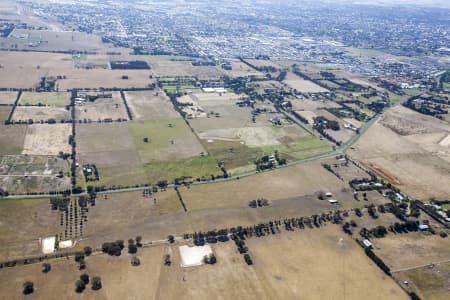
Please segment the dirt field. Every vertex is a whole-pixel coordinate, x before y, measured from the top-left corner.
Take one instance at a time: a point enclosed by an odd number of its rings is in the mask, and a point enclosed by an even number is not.
[[[0,284],[3,293],[11,299],[21,299],[21,285],[26,280],[32,280],[35,285],[35,292],[29,297],[33,298],[57,299],[58,295],[64,294],[66,299],[78,299],[83,296],[92,299],[121,299],[125,298],[142,299],[269,299],[327,299],[331,297],[335,299],[385,299],[408,299],[405,293],[388,277],[383,274],[364,254],[362,250],[355,242],[343,235],[341,240],[338,236],[339,228],[331,225],[317,230],[306,230],[300,233],[290,233],[259,239],[251,239],[247,241],[254,264],[248,267],[232,242],[213,245],[213,250],[217,258],[217,264],[186,268],[180,268],[180,256],[177,246],[162,246],[140,249],[137,255],[141,261],[141,265],[135,268],[130,265],[130,254],[124,254],[120,257],[112,257],[105,255],[94,255],[86,259],[87,267],[86,272],[91,276],[101,276],[103,289],[94,292],[88,287],[81,296],[75,293],[74,284],[82,272],[78,271],[74,261],[52,261],[52,270],[47,274],[41,274],[39,265],[0,270],[1,279]],[[169,268],[163,265],[164,254],[171,253],[172,264]],[[266,255],[269,253],[282,253],[285,255]],[[323,283],[327,283],[327,288],[323,289]],[[175,284],[177,288],[169,288]]]
[[[21,154],[23,150],[25,135],[26,137],[27,126],[20,125],[14,126],[8,126],[0,125],[0,155],[8,155]]]
[[[71,133],[71,124],[39,124],[37,125],[29,125],[27,128],[22,154],[37,155],[57,155],[61,151],[65,153],[71,153],[71,147],[68,142],[69,136]]]
[[[315,93],[326,92],[329,91],[317,85],[310,81],[305,80],[292,73],[288,73],[285,80],[283,82],[292,88],[300,92],[305,93]]]
[[[18,104],[21,105],[39,105],[59,107],[67,107],[70,103],[70,93],[53,93],[47,92],[43,93],[39,93],[23,92]]]
[[[445,198],[450,194],[450,189],[447,183],[450,179],[450,153],[448,148],[439,144],[442,139],[447,136],[450,131],[449,125],[436,119],[419,114],[402,107],[397,107],[387,112],[384,117],[370,128],[367,132],[348,153],[368,165],[376,166],[381,176],[395,177],[401,183],[397,185],[405,192],[411,196],[420,199],[427,200],[432,197]]]
[[[101,121],[107,119],[117,120],[119,119],[124,120],[128,120],[128,115],[124,104],[122,100],[119,92],[112,92],[113,98],[99,98],[92,102],[87,101],[84,105],[76,106],[76,120],[82,120]]]
[[[17,92],[0,92],[0,105],[13,105],[15,102],[17,96]]]
[[[127,102],[132,112],[133,117],[138,120],[151,120],[168,119],[172,119],[180,117],[178,113],[174,109],[172,104],[167,96],[161,91],[148,91],[143,92],[126,92],[125,94]]]
[[[60,107],[54,107],[48,106],[50,107],[24,106],[17,106],[11,119],[16,122],[20,121],[25,122],[31,119],[35,122],[46,121],[52,119],[59,123],[62,120],[67,121],[71,121],[71,116],[70,111],[66,110],[66,108]]]
[[[41,246],[39,242],[39,238],[43,238],[51,235],[56,234],[57,212],[50,210],[49,199],[30,199],[10,200],[2,199],[0,202],[0,214],[1,218],[0,225],[0,243],[3,247],[0,247],[0,260],[3,261],[22,257],[26,256],[37,255],[41,254]]]

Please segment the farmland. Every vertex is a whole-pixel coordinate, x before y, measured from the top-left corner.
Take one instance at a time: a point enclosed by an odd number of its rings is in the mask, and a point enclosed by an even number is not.
[[[448,160],[448,148],[439,143],[449,134],[448,125],[431,117],[421,115],[404,107],[396,107],[390,111],[376,124],[370,129],[366,135],[357,142],[355,149],[348,152],[362,161],[381,175],[386,177],[411,195],[420,199],[428,199],[432,197],[441,198],[446,197],[449,193],[447,182],[450,168]]]
[[[22,93],[21,97],[19,100],[18,105],[25,106],[43,106],[62,107],[67,107],[70,103],[70,97],[69,93],[28,93],[24,92],[26,93]]]
[[[146,92],[126,92],[125,95],[133,115],[135,119],[140,120],[148,120],[171,119],[180,117],[178,113],[174,110],[173,106],[170,102],[169,98],[160,91],[153,91],[149,92],[145,91]]]
[[[112,257],[105,255],[96,255],[87,258],[87,274],[101,276],[103,288],[98,291],[85,290],[84,295],[94,299],[118,299],[122,297],[140,297],[144,291],[148,299],[173,299],[181,297],[188,299],[209,299],[211,295],[219,297],[240,297],[260,299],[307,297],[313,299],[333,297],[337,299],[359,299],[363,294],[366,299],[377,299],[387,297],[397,299],[407,299],[406,294],[375,266],[361,251],[356,243],[347,237],[339,238],[337,226],[331,225],[320,230],[306,230],[300,234],[288,233],[263,239],[250,239],[248,243],[251,254],[255,262],[255,266],[247,266],[231,242],[212,246],[217,258],[217,264],[188,268],[180,268],[180,255],[176,246],[160,246],[140,249],[138,255],[141,261],[141,267],[132,267],[129,262],[131,255],[125,254],[120,257]],[[80,297],[74,291],[74,283],[80,273],[77,269],[76,262],[61,260],[52,262],[52,269],[48,274],[40,275],[40,265],[34,265],[24,268],[13,268],[2,271],[6,278],[1,284],[2,292],[15,298],[20,292],[22,280],[34,280],[36,288],[35,297],[42,296],[50,300],[56,293],[65,294],[68,299],[74,299]],[[166,253],[171,253],[172,265],[168,267],[163,265],[163,258]],[[313,278],[320,277],[328,283],[327,289],[321,289],[322,283]],[[177,289],[164,288],[175,283],[179,283]],[[127,290],[125,295],[123,287],[132,285],[133,289]],[[283,253],[282,256],[268,255],[271,253]],[[302,282],[303,289],[294,288]],[[300,272],[297,266],[303,266]],[[145,282],[139,279],[148,278]]]

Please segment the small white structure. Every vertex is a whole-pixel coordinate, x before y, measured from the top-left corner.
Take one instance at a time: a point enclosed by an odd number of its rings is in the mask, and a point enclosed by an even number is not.
[[[337,204],[338,202],[339,201],[334,199],[330,199],[327,201],[331,204]]]
[[[50,236],[52,237],[49,237],[42,239],[41,243],[42,245],[42,252],[45,254],[49,254],[54,252],[55,248],[56,241],[56,237],[54,236]]]
[[[367,239],[364,239],[362,242],[365,248],[369,248],[369,249],[373,248],[373,244]]]
[[[59,248],[62,249],[66,248],[70,248],[74,245],[73,244],[72,240],[65,240],[67,241],[63,241],[59,242]]]
[[[429,226],[424,224],[421,224],[418,226],[419,230],[423,231],[427,231],[429,230]]]
[[[181,267],[189,267],[202,265],[204,262],[204,257],[207,256],[211,255],[213,252],[210,246],[209,245],[199,246],[194,246],[190,247],[190,246],[185,245],[179,247],[180,254],[181,258]]]
[[[334,195],[330,192],[328,192],[324,194],[328,197],[332,197]]]

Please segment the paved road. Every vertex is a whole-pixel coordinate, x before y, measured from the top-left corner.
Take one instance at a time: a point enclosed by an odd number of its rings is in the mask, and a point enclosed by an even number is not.
[[[238,175],[225,178],[221,178],[217,179],[208,181],[199,182],[195,181],[190,185],[201,185],[222,182],[236,180],[247,177],[255,175],[260,173],[269,172],[274,170],[291,166],[308,162],[320,160],[338,155],[344,154],[368,129],[383,115],[380,113],[375,116],[362,127],[359,131],[359,133],[352,137],[352,138],[339,148],[333,151],[328,153],[291,162],[284,165],[275,167],[275,168],[263,171],[253,171]],[[3,197],[3,199],[32,199],[50,197],[56,197],[60,195],[54,195],[44,194],[42,195],[12,195],[7,197]],[[117,193],[126,192],[147,190],[151,187],[133,187],[131,188],[126,188],[113,190],[109,190],[98,192],[97,194]],[[176,186],[174,184],[170,184],[167,188],[173,188]],[[80,193],[76,196],[87,195],[87,193]]]

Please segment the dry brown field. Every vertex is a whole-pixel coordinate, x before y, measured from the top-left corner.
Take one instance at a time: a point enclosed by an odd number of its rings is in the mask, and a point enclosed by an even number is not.
[[[18,52],[0,51],[0,64],[3,68],[0,68],[0,79],[1,77],[0,87],[5,88],[25,88],[36,87],[40,81],[41,77],[48,76],[67,75],[73,68],[72,55],[50,53],[30,52]]]
[[[57,107],[67,107],[70,103],[70,93],[59,93],[47,92],[39,93],[27,92],[23,92],[19,100],[18,105],[41,105]]]
[[[39,239],[55,234],[57,230],[57,212],[50,210],[49,199],[13,199],[15,200],[2,199],[0,202],[0,214],[1,218],[0,225],[0,243],[3,247],[0,247],[0,261],[11,260],[28,256],[36,256],[41,254],[41,247]]]
[[[81,295],[74,293],[75,282],[83,272],[78,270],[75,261],[52,260],[52,270],[47,274],[40,273],[40,264],[0,270],[0,288],[9,299],[22,299],[21,284],[28,279],[35,283],[35,292],[26,298],[35,299],[56,299],[63,294],[66,299],[78,299],[84,297],[92,299],[212,299],[297,299],[301,298],[314,299],[387,299],[408,299],[407,295],[388,277],[381,272],[364,254],[361,248],[352,240],[345,236],[337,226],[331,225],[318,229],[307,229],[299,233],[288,233],[259,239],[253,238],[246,241],[254,262],[254,266],[247,266],[232,242],[218,244],[212,246],[217,259],[217,264],[186,268],[180,267],[180,258],[178,246],[158,246],[140,249],[137,255],[141,261],[141,265],[133,268],[130,263],[131,255],[123,254],[119,257],[112,257],[105,255],[94,255],[86,259],[87,267],[85,271],[91,276],[100,276],[102,280],[102,290],[92,291],[89,286]],[[171,253],[172,266],[168,267],[163,265],[164,254]],[[273,253],[283,253],[283,255],[273,255]]]
[[[154,83],[154,79],[150,78],[152,74],[150,70],[120,70],[98,69],[92,69],[88,70],[84,69],[75,69],[73,68],[62,74],[66,75],[66,79],[58,80],[58,86],[59,90],[63,91],[76,88],[80,89],[87,88],[95,89],[96,88],[145,88]],[[128,79],[122,79],[122,76],[128,76]]]
[[[138,120],[149,120],[168,119],[177,118],[181,117],[174,109],[172,104],[169,99],[162,91],[158,90],[158,91],[130,92],[125,92],[126,100],[132,112],[133,117]]]
[[[17,106],[14,112],[12,117],[12,121],[18,122],[19,121],[26,122],[31,119],[35,122],[39,122],[43,121],[44,122],[53,118],[58,124],[61,120],[66,121],[71,121],[71,115],[70,111],[63,107],[43,106]]]
[[[342,203],[354,201],[349,189],[345,184],[332,174],[324,169],[318,162],[311,162],[253,176],[239,179],[234,181],[197,186],[193,186],[188,189],[184,188],[180,189],[187,207],[192,210],[216,207],[246,207],[249,201],[254,199],[263,198],[273,201],[295,197],[311,195],[321,191],[329,191],[339,193],[343,192],[340,199]]]
[[[92,102],[87,101],[84,105],[76,106],[76,120],[82,120],[101,121],[105,119],[109,119],[116,120],[120,119],[124,120],[128,120],[128,115],[124,104],[122,100],[119,92],[112,92],[113,98],[99,98]]]
[[[293,110],[299,110],[311,111],[320,109],[325,108],[337,108],[341,106],[335,102],[324,99],[313,100],[311,99],[304,99],[290,98],[287,100],[290,100],[292,104]]]
[[[0,49],[10,49],[34,51],[70,51],[74,50],[78,51],[101,52],[107,51],[109,47],[113,50],[112,46],[107,44],[102,43],[100,36],[74,31],[61,31],[39,30],[19,29],[15,29],[9,36],[8,38],[0,39]]]
[[[22,154],[37,155],[57,155],[61,151],[65,153],[71,153],[71,147],[69,144],[69,136],[71,133],[71,124],[34,124],[27,127]]]
[[[22,125],[10,126],[0,125],[0,155],[8,155],[21,154],[23,150],[25,135],[26,137],[27,126]]]
[[[188,58],[184,60],[178,60],[183,58],[178,57],[166,56],[143,56],[141,58],[147,61],[151,66],[153,73],[158,77],[175,77],[179,76],[183,77],[196,77],[199,79],[219,79],[223,74],[219,67],[211,66],[192,66],[192,60]]]
[[[300,92],[305,93],[315,93],[325,92],[329,91],[317,85],[310,81],[306,80],[303,79],[294,74],[289,72],[286,77],[286,78],[283,82],[286,84],[290,87]]]
[[[2,123],[7,120],[12,109],[12,107],[10,106],[0,106],[0,122]]]
[[[440,234],[432,235],[426,232],[413,232],[411,233],[394,235],[390,234],[383,238],[372,240],[375,248],[374,252],[381,257],[386,264],[390,267],[393,272],[425,265],[447,261],[450,261],[450,238],[442,238],[438,235]]]
[[[433,267],[428,266],[397,273],[394,274],[394,277],[406,290],[413,291],[423,299],[440,300],[448,299],[450,288],[450,284],[448,278],[450,278],[450,263],[439,263],[432,266]]]
[[[447,184],[450,180],[450,155],[449,148],[439,143],[450,133],[450,126],[446,123],[433,118],[422,115],[403,107],[396,107],[390,110],[359,139],[353,148],[347,153],[360,160],[381,176],[392,178],[400,189],[411,196],[420,199],[427,200],[432,197],[445,198],[450,194],[450,188]]]
[[[15,102],[17,96],[17,92],[0,92],[0,105],[13,105]]]
[[[239,61],[231,61],[232,70],[223,70],[223,72],[232,77],[245,77],[252,76],[263,77],[266,75],[258,71]]]

